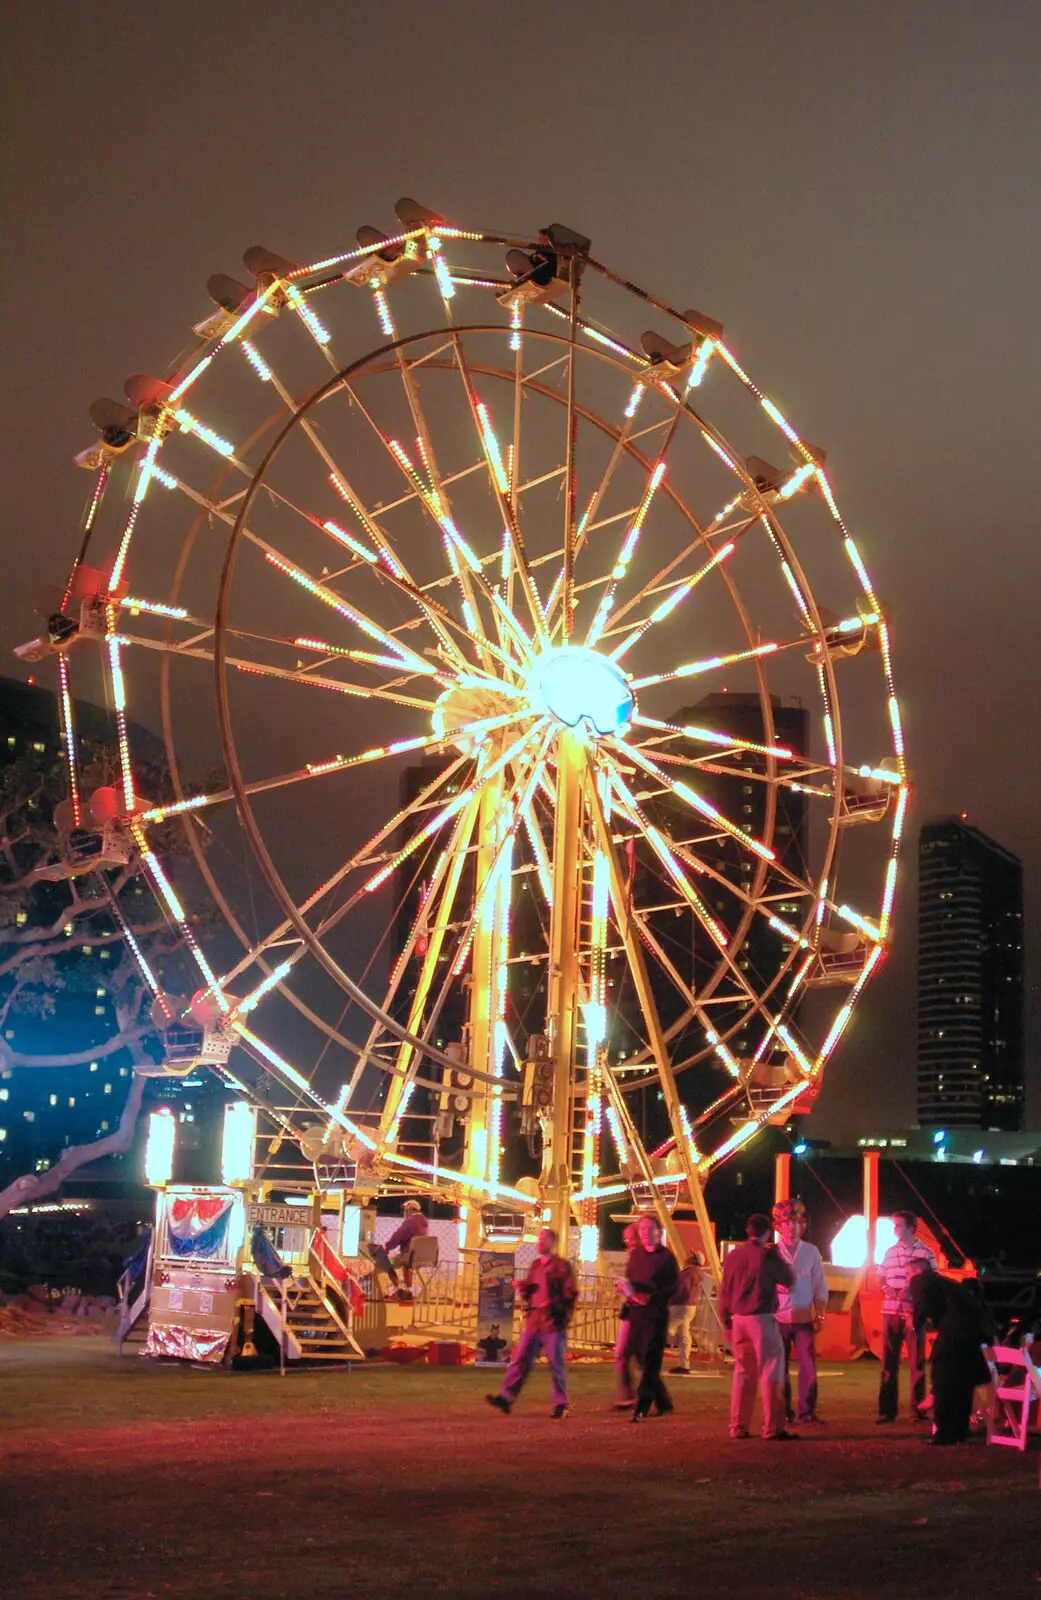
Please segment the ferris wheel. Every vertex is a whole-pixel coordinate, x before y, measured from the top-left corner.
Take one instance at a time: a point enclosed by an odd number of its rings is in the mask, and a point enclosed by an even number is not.
[[[833,495],[823,457],[749,377],[709,315],[672,306],[597,260],[589,240],[559,224],[528,238],[465,230],[412,201],[399,202],[396,232],[359,228],[357,247],[306,266],[259,247],[245,252],[246,280],[216,275],[194,349],[165,377],[132,376],[123,402],[95,403],[101,442],[78,459],[96,474],[84,531],[90,538],[39,649],[57,654],[65,718],[81,640],[98,642],[120,728],[120,787],[98,833],[82,815],[70,732],[70,871],[101,870],[132,846],[164,913],[182,926],[201,973],[182,1051],[256,1097],[241,1051],[269,1081],[284,1135],[338,1142],[364,1185],[411,1184],[456,1200],[474,1225],[483,1204],[536,1208],[594,1249],[599,1205],[638,1187],[667,1215],[666,1192],[684,1186],[700,1218],[707,1175],[762,1127],[809,1108],[826,1065],[887,946],[908,786],[885,614]],[[180,817],[221,928],[197,939],[152,838]],[[136,793],[133,720],[161,714],[175,794],[162,802]],[[518,1128],[528,1136],[530,1173],[518,1178],[509,1145]],[[188,781],[210,765],[222,776],[201,790]]]

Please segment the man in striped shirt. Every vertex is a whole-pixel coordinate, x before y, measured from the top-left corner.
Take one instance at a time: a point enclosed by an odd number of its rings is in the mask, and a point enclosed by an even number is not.
[[[915,1236],[918,1219],[911,1211],[899,1211],[894,1214],[896,1243],[886,1251],[877,1275],[883,1295],[882,1318],[883,1349],[877,1423],[881,1425],[895,1421],[898,1414],[898,1377],[902,1345],[906,1344],[911,1392],[911,1408],[913,1420],[925,1420],[921,1409],[926,1397],[924,1351],[924,1332],[915,1331],[910,1285],[913,1277],[926,1270],[937,1271],[936,1257],[926,1244]]]

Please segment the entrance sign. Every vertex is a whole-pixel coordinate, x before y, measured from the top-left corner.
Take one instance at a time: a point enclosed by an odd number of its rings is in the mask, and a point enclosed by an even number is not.
[[[266,1227],[288,1227],[299,1228],[308,1215],[306,1208],[282,1204],[254,1203],[246,1203],[246,1224],[248,1229],[258,1225]]]

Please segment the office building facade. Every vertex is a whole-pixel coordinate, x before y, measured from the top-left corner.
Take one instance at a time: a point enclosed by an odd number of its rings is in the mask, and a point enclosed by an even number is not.
[[[918,1119],[922,1125],[1019,1130],[1024,1120],[1024,1056],[1023,874],[1019,858],[961,818],[949,817],[923,825],[919,838],[918,945]]]

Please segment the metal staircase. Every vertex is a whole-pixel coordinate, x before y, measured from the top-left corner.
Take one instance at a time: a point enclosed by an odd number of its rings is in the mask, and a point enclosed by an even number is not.
[[[363,1358],[363,1352],[349,1329],[346,1319],[341,1320],[312,1278],[308,1277],[303,1291],[287,1309],[286,1327],[298,1346],[302,1360],[344,1361]]]
[[[286,1359],[293,1361],[345,1362],[364,1359],[364,1352],[354,1335],[349,1295],[335,1275],[346,1270],[327,1244],[321,1256],[311,1244],[306,1272],[298,1272],[284,1293],[268,1280],[254,1278],[254,1306],[277,1342],[283,1346]]]

